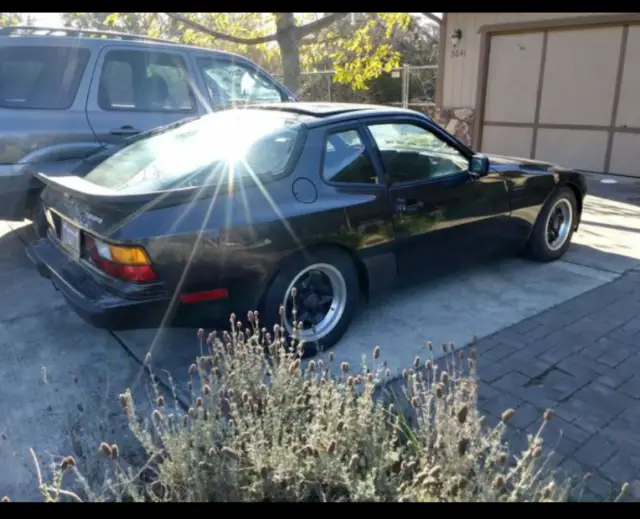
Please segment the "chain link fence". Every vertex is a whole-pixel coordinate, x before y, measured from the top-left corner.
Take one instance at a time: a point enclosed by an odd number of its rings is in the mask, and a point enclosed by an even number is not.
[[[374,103],[408,108],[432,115],[435,109],[435,102],[437,69],[437,65],[429,65],[419,66],[405,65],[380,76],[369,84],[369,90],[354,91],[347,85],[340,84],[333,81],[334,71],[318,71],[302,73],[299,97],[305,101],[349,102],[354,103]]]

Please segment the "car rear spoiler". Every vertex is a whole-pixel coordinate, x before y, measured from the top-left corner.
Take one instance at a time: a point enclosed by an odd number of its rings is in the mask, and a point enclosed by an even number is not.
[[[117,191],[99,186],[75,175],[55,176],[40,172],[34,176],[48,187],[56,191],[92,204],[105,205],[116,205],[126,207],[139,206],[151,203],[156,207],[171,205],[185,201],[191,201],[213,195],[216,189],[215,185],[200,187],[181,188],[167,191],[158,191],[135,194],[122,194]]]

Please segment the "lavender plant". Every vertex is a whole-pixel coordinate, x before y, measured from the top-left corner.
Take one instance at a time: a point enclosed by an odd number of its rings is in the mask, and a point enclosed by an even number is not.
[[[245,326],[232,314],[229,331],[204,337],[202,329],[197,333],[203,353],[189,369],[192,406],[185,412],[167,409],[165,398],[156,387],[155,409],[147,419],[139,417],[129,390],[119,396],[131,430],[147,454],[147,463],[140,468],[127,465],[117,445],[101,444],[98,448],[105,460],[107,476],[103,488],[93,489],[82,477],[72,457],[63,458],[46,484],[38,467],[39,486],[45,501],[188,501],[201,502],[254,501],[380,501],[453,502],[566,501],[571,489],[569,480],[559,478],[547,463],[541,434],[554,413],[545,411],[538,433],[528,438],[526,450],[513,457],[505,439],[507,424],[516,411],[506,409],[496,427],[487,428],[477,406],[476,354],[473,348],[467,353],[445,344],[447,356],[442,369],[438,369],[430,342],[425,347],[426,363],[419,358],[404,373],[404,391],[400,394],[379,393],[390,377],[380,346],[373,348],[371,366],[356,367],[337,362],[333,353],[325,364],[322,360],[301,361],[305,343],[285,334],[283,326],[276,325],[271,332],[261,327],[258,312],[249,312]],[[74,475],[77,491],[64,490],[67,475]],[[144,362],[152,367],[150,354]]]

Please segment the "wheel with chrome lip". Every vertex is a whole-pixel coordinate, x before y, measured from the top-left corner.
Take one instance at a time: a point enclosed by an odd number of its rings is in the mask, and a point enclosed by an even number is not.
[[[546,262],[553,261],[561,257],[569,247],[576,224],[577,212],[577,204],[575,195],[569,187],[561,187],[549,199],[538,216],[528,243],[528,253],[531,258],[537,261]]]
[[[351,257],[340,249],[326,248],[299,253],[287,260],[279,271],[264,297],[262,314],[266,316],[268,323],[283,323],[288,336],[303,340],[305,344],[304,356],[314,355],[320,350],[324,350],[334,346],[346,331],[355,313],[359,301],[360,289],[357,270]],[[283,315],[279,316],[282,305]]]

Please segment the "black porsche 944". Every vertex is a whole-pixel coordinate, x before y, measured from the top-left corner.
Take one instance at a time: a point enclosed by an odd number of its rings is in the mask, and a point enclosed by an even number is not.
[[[35,242],[27,251],[43,276],[48,277],[78,313],[96,326],[112,329],[148,327],[172,322],[203,326],[211,319],[258,309],[264,325],[280,322],[280,305],[284,305],[284,324],[291,331],[294,305],[301,336],[310,348],[333,346],[347,330],[360,302],[391,289],[399,281],[419,274],[442,275],[475,263],[524,252],[535,261],[553,261],[563,256],[580,221],[586,182],[581,173],[541,161],[477,154],[424,115],[413,111],[379,106],[323,103],[283,103],[222,111],[156,131],[132,141],[96,165],[66,174],[37,174],[47,186],[41,195],[48,224],[47,237]]]

